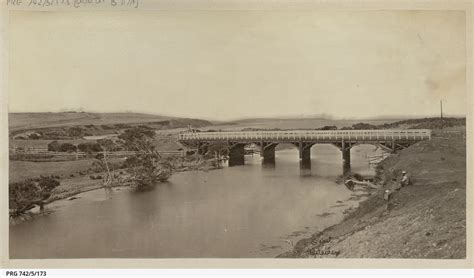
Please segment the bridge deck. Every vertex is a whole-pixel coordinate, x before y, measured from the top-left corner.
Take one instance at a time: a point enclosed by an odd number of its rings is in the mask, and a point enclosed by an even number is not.
[[[425,129],[392,130],[332,130],[328,131],[314,130],[300,130],[278,131],[243,131],[221,132],[187,132],[178,135],[178,140],[182,142],[217,141],[233,141],[256,142],[264,141],[279,142],[295,142],[299,141],[316,142],[338,142],[342,141],[359,142],[401,141],[406,141],[411,142],[431,139],[431,130]]]

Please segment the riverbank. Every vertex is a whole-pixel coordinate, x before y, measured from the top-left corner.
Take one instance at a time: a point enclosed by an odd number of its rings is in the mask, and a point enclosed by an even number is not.
[[[118,177],[118,180],[109,185],[105,186],[102,179],[103,173],[99,173],[89,176],[86,170],[91,165],[91,161],[86,160],[84,161],[67,161],[68,165],[75,162],[79,167],[70,167],[62,170],[66,166],[57,167],[58,162],[50,162],[46,164],[54,164],[55,168],[34,166],[39,169],[33,172],[37,176],[43,174],[47,175],[53,173],[60,181],[60,185],[52,190],[51,195],[48,199],[44,201],[45,207],[45,212],[39,211],[38,206],[34,206],[33,208],[18,216],[10,217],[10,224],[14,225],[31,219],[32,217],[48,213],[47,205],[59,200],[67,199],[79,194],[108,187],[108,188],[123,187],[127,187],[131,184],[126,181],[126,169],[122,169],[111,171],[112,175]],[[175,165],[175,173],[191,171],[207,171],[216,169],[220,169],[215,163],[213,159],[200,159],[196,160],[184,160],[180,161],[179,165]],[[18,166],[13,176],[15,181],[21,180],[22,177]],[[45,164],[40,162],[21,162],[30,164]],[[91,179],[91,177],[97,177],[98,175],[102,178],[96,179]],[[83,172],[80,175],[76,172]]]
[[[277,257],[292,258],[325,258],[329,257],[348,258],[423,258],[438,259],[443,258],[458,259],[466,257],[466,142],[464,138],[443,139],[439,138],[428,141],[420,142],[381,162],[376,178],[382,186],[366,200],[361,202],[358,208],[347,215],[342,222],[298,242],[292,250]],[[385,209],[386,203],[383,199],[383,191],[391,186],[389,181],[398,176],[402,170],[406,170],[411,177],[413,184],[400,190],[393,198],[389,210]]]

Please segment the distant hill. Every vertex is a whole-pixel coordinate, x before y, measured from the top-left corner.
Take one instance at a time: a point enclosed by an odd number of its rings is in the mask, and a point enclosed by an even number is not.
[[[279,118],[275,119],[269,118],[264,118],[246,119],[238,120],[216,124],[210,128],[216,130],[231,130],[254,129],[314,129],[326,126],[335,126],[339,128],[352,125],[361,122],[361,120],[350,120],[328,119],[317,117],[312,118],[308,117],[303,118]],[[376,119],[374,120],[366,120],[362,121],[375,125],[379,125],[398,121],[401,119]]]
[[[10,131],[27,130],[43,128],[94,125],[98,126],[103,125],[128,124],[141,124],[154,123],[167,124],[171,127],[177,127],[186,126],[190,124],[194,126],[201,126],[212,125],[209,121],[194,119],[180,118],[138,113],[100,113],[78,112],[52,112],[48,113],[9,113],[9,125]]]
[[[395,129],[399,128],[404,129],[421,129],[425,128],[432,129],[438,129],[442,127],[465,126],[465,117],[447,117],[442,120],[438,117],[405,119],[395,118],[359,119],[352,120],[346,119],[329,119],[318,117],[304,117],[300,118],[262,118],[246,119],[217,123],[209,129],[216,130],[264,130],[279,129],[283,130],[288,129],[319,129],[329,127],[336,129]]]

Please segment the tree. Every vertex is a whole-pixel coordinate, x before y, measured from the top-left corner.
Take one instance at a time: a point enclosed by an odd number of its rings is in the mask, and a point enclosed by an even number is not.
[[[99,144],[93,143],[80,143],[78,146],[79,151],[89,153],[93,153],[102,151],[102,149]]]
[[[35,205],[40,205],[40,210],[44,210],[44,201],[48,199],[51,195],[51,191],[56,187],[60,185],[59,181],[51,177],[41,177],[35,180],[31,179],[22,182],[10,183],[9,186],[9,206],[11,215],[16,216],[21,214],[30,209]]]
[[[153,140],[154,135],[154,131],[145,128],[135,127],[126,130],[120,135],[118,137],[121,141],[122,146],[126,149],[135,152],[135,154],[127,159],[129,166],[130,180],[133,186],[138,190],[143,190],[152,187],[158,182],[162,182],[168,180],[172,173],[173,167],[169,160],[163,159],[157,150]]]
[[[29,140],[30,139],[34,139],[35,140],[40,139],[40,135],[39,135],[36,133],[32,133],[28,135]]]
[[[74,145],[70,143],[64,143],[59,145],[59,150],[57,151],[62,152],[75,152],[77,151],[77,147]]]
[[[98,140],[96,145],[100,147],[102,151],[102,153],[101,153],[96,156],[96,160],[93,162],[93,166],[100,169],[101,171],[106,173],[106,175],[104,179],[102,179],[103,181],[104,186],[109,186],[114,182],[114,178],[112,174],[111,175],[111,170],[109,164],[108,156],[109,152],[114,150],[115,148],[116,150],[116,144],[114,141],[107,139],[100,139],[102,140]]]
[[[123,133],[118,136],[121,141],[124,148],[131,151],[138,151],[143,147],[140,145],[151,143],[152,145],[152,140],[155,134],[153,130],[141,127],[134,127],[124,131]]]
[[[78,138],[82,138],[84,136],[84,132],[83,128],[79,127],[72,127],[68,129],[68,135],[73,138],[77,139]]]
[[[48,151],[56,152],[60,152],[59,151],[60,144],[56,140],[51,142],[48,145]]]
[[[204,154],[205,158],[214,158],[216,168],[220,168],[221,166],[220,162],[223,155],[228,155],[229,153],[229,145],[226,143],[212,143],[208,145],[206,154]]]
[[[355,130],[368,130],[377,129],[377,126],[365,123],[359,123],[352,125],[352,128]]]
[[[319,130],[335,130],[339,129],[335,126],[323,126],[323,127],[316,129]]]

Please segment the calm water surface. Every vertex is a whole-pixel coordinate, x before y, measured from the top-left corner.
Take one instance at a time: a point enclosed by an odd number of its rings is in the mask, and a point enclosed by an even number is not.
[[[340,221],[344,210],[357,204],[354,193],[335,183],[335,178],[342,173],[342,162],[340,150],[328,145],[318,145],[312,148],[311,170],[300,170],[297,149],[278,151],[275,165],[263,166],[258,155],[246,157],[246,165],[205,172],[201,171],[177,173],[166,183],[158,185],[153,191],[136,193],[125,188],[110,190],[103,189],[80,194],[78,199],[59,201],[49,205],[50,214],[36,217],[32,220],[10,227],[10,258],[132,258],[253,257],[273,257],[288,250],[297,241]],[[372,174],[365,156],[377,153],[372,145],[352,148],[352,171],[364,174]]]

